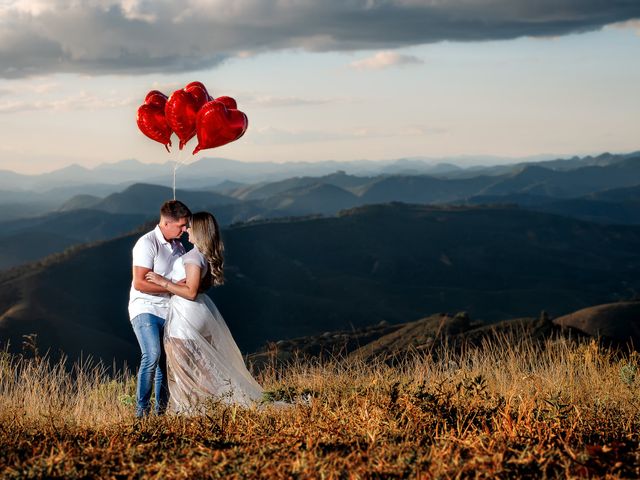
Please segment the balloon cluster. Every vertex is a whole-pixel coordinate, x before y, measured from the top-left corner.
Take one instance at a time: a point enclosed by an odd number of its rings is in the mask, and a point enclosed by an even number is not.
[[[239,139],[245,132],[248,126],[247,116],[237,108],[236,102],[233,98],[224,96],[213,99],[209,94],[205,86],[200,82],[191,82],[181,90],[177,90],[168,97],[157,90],[150,91],[145,98],[144,104],[139,107],[137,113],[137,124],[142,133],[148,137],[164,145],[168,152],[171,145],[171,134],[175,133],[179,139],[179,150],[183,148],[190,139],[197,135],[198,143],[192,154],[204,149],[218,147]]]

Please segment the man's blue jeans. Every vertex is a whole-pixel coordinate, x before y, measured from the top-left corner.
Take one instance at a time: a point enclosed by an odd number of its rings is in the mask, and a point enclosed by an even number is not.
[[[151,395],[154,384],[156,397],[155,408],[156,415],[165,412],[168,399],[168,391],[165,355],[163,345],[163,337],[165,320],[153,314],[145,313],[137,316],[132,320],[132,325],[142,352],[140,366],[137,379],[136,400],[137,404],[136,411],[136,416],[141,417],[149,414],[151,407]]]

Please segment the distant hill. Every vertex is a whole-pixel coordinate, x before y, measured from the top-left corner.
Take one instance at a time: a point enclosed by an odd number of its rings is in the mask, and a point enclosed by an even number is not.
[[[640,347],[640,301],[629,301],[593,306],[554,319],[554,323],[559,326],[573,329],[594,337],[600,337],[622,343],[631,341],[636,348]]]
[[[23,219],[4,222],[0,231],[0,237],[3,247],[0,251],[0,270],[36,260],[48,255],[61,251],[73,245],[107,239],[122,235],[138,228],[140,224],[150,219],[148,215],[138,214],[112,214],[105,212],[93,210],[74,210],[69,212],[56,212],[32,218],[27,221]]]
[[[567,216],[588,221],[611,224],[635,225],[640,224],[640,186],[603,190],[579,197],[566,199],[558,199],[554,197],[521,193],[502,195],[481,195],[472,197],[466,200],[466,203],[474,205],[509,204],[522,206],[528,209]]]
[[[425,162],[417,159],[401,159],[386,167],[381,170],[382,175],[383,174],[415,175],[426,174],[435,176],[451,174],[463,171],[463,168],[452,163],[446,162],[442,162],[435,164],[430,164],[426,165]]]
[[[255,368],[294,361],[298,359],[348,357],[361,361],[382,360],[389,362],[404,362],[408,355],[431,355],[436,357],[446,351],[453,352],[475,346],[479,346],[488,341],[495,340],[496,344],[509,338],[528,338],[542,345],[545,340],[563,335],[569,338],[578,339],[586,336],[579,333],[570,332],[553,323],[548,317],[543,316],[504,320],[489,325],[472,321],[464,311],[456,314],[439,313],[418,320],[391,325],[384,322],[375,325],[358,328],[324,332],[321,334],[271,342],[248,356],[248,360]]]
[[[173,198],[172,188],[155,185],[137,183],[120,192],[111,194],[97,203],[89,197],[88,201],[93,209],[114,213],[130,213],[157,214],[162,203]],[[218,205],[226,205],[238,203],[234,198],[213,192],[182,190],[176,190],[176,198],[187,204],[192,211],[209,208]],[[76,196],[75,201],[79,201]]]
[[[605,153],[595,156],[590,156],[552,159],[546,158],[517,162],[499,162],[484,161],[482,166],[472,166],[462,170],[449,172],[444,175],[448,178],[469,178],[480,174],[484,175],[497,176],[508,174],[520,171],[530,166],[538,166],[546,169],[558,171],[569,171],[585,167],[596,166],[602,167],[612,165],[619,162],[625,161],[626,159],[640,156],[640,151],[637,151],[624,154],[617,154]]]
[[[274,182],[261,182],[256,184],[243,186],[233,191],[231,196],[243,200],[263,200],[273,196],[300,189],[307,188],[317,185],[331,185],[349,191],[355,188],[366,184],[371,181],[371,177],[360,177],[352,175],[348,175],[344,172],[337,172],[332,174],[318,177],[294,177]]]
[[[12,220],[20,218],[28,218],[45,214],[59,209],[67,202],[79,193],[91,192],[92,196],[98,198],[102,195],[107,195],[123,188],[118,185],[87,184],[82,186],[67,185],[64,189],[59,187],[34,190],[0,190],[0,202],[3,212],[2,221]],[[63,209],[80,208],[90,208],[90,204],[84,199],[80,204],[67,207]]]
[[[282,193],[276,194],[259,202],[262,207],[270,211],[285,211],[289,214],[294,215],[317,214],[334,214],[343,209],[353,207],[361,203],[359,197],[339,187],[328,184],[318,183],[307,186],[291,189]]]
[[[549,202],[533,208],[540,211],[559,214],[590,221],[611,224],[636,225],[640,225],[640,201],[604,201],[585,197],[583,198],[570,199],[559,201]]]
[[[357,189],[355,193],[360,196],[362,204],[370,204],[390,202],[395,201],[409,203],[423,203],[427,204],[456,202],[474,194],[495,183],[496,179],[492,177],[480,176],[468,179],[444,179],[423,175],[417,176],[392,176],[375,178],[367,184]]]
[[[57,210],[60,211],[66,211],[84,209],[91,209],[98,205],[102,202],[103,198],[98,196],[87,194],[80,194],[71,198],[62,204]]]
[[[482,323],[537,315],[545,309],[553,318],[585,307],[626,298],[640,290],[640,261],[637,252],[640,228],[604,226],[515,208],[452,208],[394,204],[363,207],[347,211],[337,217],[269,221],[241,224],[223,229],[227,255],[227,284],[210,292],[244,352],[253,351],[269,340],[273,341],[387,322],[394,324],[440,312],[468,311],[472,318]],[[77,248],[40,263],[0,272],[0,338],[19,346],[23,334],[37,332],[43,347],[61,348],[75,358],[82,351],[108,359],[114,356],[135,363],[138,350],[126,314],[130,275],[130,252],[138,233],[91,246]]]
[[[154,204],[141,202],[128,209],[133,212],[142,211],[144,213],[112,213],[94,208],[104,206],[101,199],[90,196],[79,196],[67,203],[65,209],[26,219],[8,220],[0,224],[0,241],[4,241],[4,247],[0,253],[0,270],[37,260],[70,247],[84,243],[110,239],[138,229],[145,222],[157,222],[160,203]],[[292,214],[284,206],[279,210],[270,210],[260,204],[247,202],[242,203],[232,200],[231,204],[216,206],[194,202],[190,204],[193,211],[204,210],[213,211],[219,223],[223,225],[275,217],[286,217]],[[200,197],[202,202],[215,201],[226,201],[226,197],[212,196],[205,192]],[[107,207],[119,207],[124,205],[118,200],[107,204]],[[191,200],[198,197],[198,191],[193,195],[184,195]],[[134,203],[135,195],[129,198]],[[159,187],[161,191],[167,188]]]
[[[71,245],[84,243],[63,234],[55,233],[29,232],[31,233],[3,233],[0,239],[3,245],[2,251],[0,253],[0,270],[38,260],[43,257],[57,253],[62,251]]]
[[[538,163],[538,165],[555,170],[565,171],[580,168],[592,166],[598,166],[600,167],[612,165],[626,160],[632,158],[640,156],[640,151],[623,154],[613,154],[606,152],[596,156],[591,156],[581,157],[575,156],[569,159],[546,160]]]
[[[640,301],[629,301],[593,306],[553,319],[543,312],[541,316],[504,320],[489,325],[472,321],[464,311],[456,314],[440,313],[414,321],[391,325],[385,322],[356,329],[346,329],[269,343],[247,357],[257,369],[267,365],[290,362],[302,358],[318,358],[350,357],[366,361],[377,359],[402,362],[410,354],[438,356],[443,351],[458,351],[462,348],[476,347],[495,340],[494,346],[510,338],[530,339],[542,346],[546,340],[562,336],[568,340],[579,340],[590,337],[606,344],[624,347],[640,347]]]
[[[640,184],[640,154],[603,166],[588,166],[566,171],[553,170],[539,166],[527,166],[518,172],[507,176],[476,194],[478,195],[500,195],[518,193],[523,193],[561,198],[577,197],[608,189],[635,186]]]
[[[109,365],[113,358],[117,358],[120,368],[127,360],[131,366],[136,360],[131,350],[135,348],[135,338],[126,322],[128,286],[115,283],[120,279],[125,279],[131,275],[130,261],[126,256],[119,262],[120,256],[130,249],[131,236],[102,244],[77,248],[50,257],[45,261],[0,273],[0,301],[2,305],[0,317],[0,338],[15,351],[19,351],[24,334],[37,333],[37,341],[41,352],[49,351],[51,358],[58,358],[62,351],[73,360],[90,357],[106,360]]]
[[[590,194],[586,198],[600,201],[621,202],[625,202],[629,201],[634,202],[640,202],[640,185],[634,185],[634,186],[623,188],[613,188],[600,191]]]
[[[51,205],[46,202],[33,201],[21,202],[13,202],[8,200],[2,204],[3,214],[3,221],[9,221],[19,219],[22,221],[40,215],[51,210]]]

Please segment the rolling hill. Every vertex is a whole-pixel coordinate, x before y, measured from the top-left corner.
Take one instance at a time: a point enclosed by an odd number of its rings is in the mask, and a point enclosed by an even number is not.
[[[640,259],[637,254],[640,228],[605,226],[514,208],[433,207],[401,204],[358,207],[335,217],[254,222],[225,228],[227,285],[210,292],[244,351],[253,351],[267,342],[353,327],[358,328],[384,321],[394,324],[424,317],[437,312],[468,311],[472,318],[484,323],[536,315],[543,309],[554,317],[586,307],[630,297],[640,289]],[[130,274],[130,252],[137,234],[71,250],[47,260],[0,273],[0,338],[18,347],[24,334],[37,333],[43,348],[62,349],[74,358],[83,353],[135,363],[138,350],[126,314]]]
[[[135,230],[143,223],[157,219],[161,203],[173,196],[171,188],[154,185],[135,184],[120,192],[111,194],[104,198],[93,195],[79,195],[72,198],[55,211],[26,219],[6,220],[0,224],[0,240],[5,241],[5,247],[0,254],[0,270],[38,259],[77,244],[110,239]],[[219,222],[224,225],[232,223],[268,217],[267,209],[257,204],[243,203],[233,198],[211,192],[186,191],[178,190],[177,197],[186,202],[194,212],[200,210],[215,210]],[[280,215],[289,215],[289,212],[279,212]]]
[[[353,207],[362,203],[360,199],[355,195],[339,187],[330,184],[316,183],[311,185],[288,190],[282,193],[274,195],[259,202],[259,205],[274,214],[280,211],[285,211],[287,214],[294,215],[325,214],[330,215],[334,214],[343,209]]]
[[[606,190],[593,193],[580,197],[565,199],[559,199],[542,195],[523,194],[493,195],[480,195],[468,199],[465,203],[472,205],[517,205],[531,210],[556,214],[583,220],[609,224],[632,225],[640,224],[640,186]]]
[[[349,357],[364,361],[379,360],[402,363],[411,354],[439,356],[442,352],[456,352],[494,340],[498,344],[506,338],[529,338],[541,343],[548,339],[562,335],[576,339],[586,336],[570,332],[555,324],[545,316],[504,320],[488,325],[473,321],[463,312],[455,314],[439,313],[413,321],[391,325],[386,323],[354,329],[324,332],[322,334],[272,342],[248,356],[248,360],[256,367],[260,368],[266,365],[283,364],[297,359]]]
[[[157,215],[161,204],[165,201],[173,198],[173,192],[171,188],[158,185],[137,183],[120,192],[113,193],[98,201],[94,197],[85,195],[71,199],[61,208],[68,211],[71,206],[99,210],[111,213],[138,214]],[[176,197],[188,205],[192,211],[204,209],[219,205],[228,205],[238,203],[237,199],[214,192],[183,190],[176,190]]]
[[[331,185],[352,192],[356,188],[365,185],[371,181],[373,177],[361,177],[353,175],[349,175],[341,171],[332,174],[318,177],[304,176],[306,177],[295,177],[273,182],[262,182],[255,184],[242,186],[234,190],[230,195],[242,200],[262,200],[270,197],[305,188],[309,188],[315,185]]]
[[[75,210],[66,212],[56,212],[37,217],[4,222],[0,231],[0,239],[4,246],[0,254],[0,269],[4,269],[39,259],[43,257],[63,250],[74,245],[107,239],[122,235],[138,228],[141,223],[150,219],[147,215],[137,214],[113,214],[106,212],[94,210]]]
[[[587,166],[567,171],[552,170],[539,165],[533,166],[527,166],[518,172],[501,177],[499,181],[479,192],[478,195],[500,195],[516,193],[525,193],[560,198],[580,197],[592,193],[609,189],[635,186],[640,183],[640,154],[603,166]]]
[[[351,357],[366,361],[381,359],[388,362],[403,362],[407,355],[422,354],[437,356],[444,352],[459,351],[488,344],[499,345],[509,338],[530,339],[542,346],[546,340],[563,337],[567,340],[578,341],[587,338],[592,338],[607,346],[617,346],[625,350],[630,346],[637,350],[640,343],[640,301],[630,301],[593,306],[553,319],[544,314],[534,317],[504,320],[488,325],[473,321],[463,312],[453,315],[444,313],[436,314],[414,321],[391,325],[385,322],[376,325],[353,329],[325,332],[321,334],[271,342],[248,356],[248,360],[257,368],[290,362],[297,359]]]
[[[635,348],[640,347],[640,301],[630,301],[592,306],[554,319],[555,324],[564,328],[570,328],[594,337],[599,337],[621,343],[631,341]]]

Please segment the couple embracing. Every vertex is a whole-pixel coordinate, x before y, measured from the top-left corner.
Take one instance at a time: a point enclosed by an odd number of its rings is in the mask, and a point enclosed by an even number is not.
[[[129,313],[133,328],[142,352],[136,391],[136,416],[141,417],[151,413],[151,392],[155,388],[155,412],[161,414],[167,409],[177,413],[195,413],[206,399],[212,397],[228,402],[248,406],[261,401],[263,390],[247,370],[242,356],[224,320],[213,302],[204,292],[209,288],[223,284],[223,245],[215,216],[207,212],[192,213],[181,201],[166,201],[161,207],[159,225],[138,240],[133,249],[133,279],[130,294]],[[187,253],[179,239],[184,232],[188,233],[190,242],[195,247]]]

